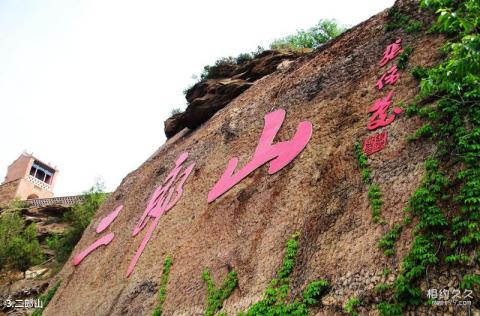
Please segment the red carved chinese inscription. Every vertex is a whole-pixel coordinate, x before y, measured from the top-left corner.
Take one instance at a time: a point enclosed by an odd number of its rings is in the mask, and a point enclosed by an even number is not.
[[[112,241],[115,233],[111,232],[97,240],[73,258],[73,265],[79,265],[83,260],[86,257],[100,246],[107,245]],[[116,218],[121,210],[123,209],[123,205],[118,205],[111,213],[101,220],[96,230],[97,233],[104,231]]]
[[[367,125],[368,130],[374,130],[381,127],[388,125],[394,120],[396,115],[402,113],[402,109],[397,107],[392,111],[395,112],[388,117],[388,110],[392,102],[393,91],[390,91],[386,97],[376,100],[375,102],[370,108],[368,112],[373,113],[369,120],[368,127]]]
[[[380,91],[383,88],[385,84],[389,84],[392,85],[396,83],[400,76],[398,73],[398,70],[396,65],[394,65],[384,74],[382,76],[377,82],[376,86],[377,86]]]
[[[377,152],[381,150],[385,147],[387,140],[387,131],[383,131],[383,132],[372,135],[365,139],[364,143],[363,144],[363,150],[366,155],[370,155]]]
[[[401,49],[401,44],[402,40],[398,38],[395,42],[387,46],[386,50],[384,51],[382,60],[380,61],[380,65],[381,67],[385,66],[388,62],[394,59],[397,55],[403,51],[402,47]]]
[[[190,164],[182,173],[182,166],[189,154],[185,152],[181,154],[177,160],[174,168],[165,179],[163,184],[156,189],[152,195],[143,214],[134,229],[132,235],[135,236],[144,229],[151,217],[152,220],[143,239],[128,268],[127,277],[132,273],[137,262],[157,226],[162,215],[168,212],[180,199],[183,193],[183,187],[187,179],[194,167],[195,163]]]
[[[211,202],[229,190],[255,170],[270,161],[268,173],[273,174],[280,170],[293,160],[305,148],[311,137],[313,128],[312,123],[308,121],[300,122],[294,135],[290,140],[272,144],[285,118],[285,110],[281,109],[267,114],[264,119],[264,127],[259,142],[252,158],[243,168],[235,172],[238,162],[238,158],[234,157],[229,162],[226,169],[221,177],[208,194],[208,202]]]

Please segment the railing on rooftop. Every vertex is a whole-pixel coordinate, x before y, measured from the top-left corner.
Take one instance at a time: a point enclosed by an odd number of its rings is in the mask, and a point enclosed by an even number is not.
[[[35,185],[43,189],[51,192],[52,191],[52,187],[48,184],[30,175],[28,175],[27,178],[27,180],[31,182]]]

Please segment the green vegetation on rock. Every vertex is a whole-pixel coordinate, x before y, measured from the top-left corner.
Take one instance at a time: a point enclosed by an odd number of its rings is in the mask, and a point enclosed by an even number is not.
[[[382,222],[381,213],[381,207],[383,203],[382,198],[382,193],[379,186],[376,184],[371,184],[369,188],[368,195],[369,200],[371,208],[372,219],[374,223]]]
[[[346,30],[345,26],[338,25],[336,21],[332,20],[320,20],[316,25],[306,30],[300,30],[295,34],[286,36],[273,41],[270,45],[271,50],[299,51],[306,48],[312,49],[319,46],[338,36]],[[265,51],[264,48],[259,45],[256,50],[250,53],[242,53],[235,57],[223,57],[215,61],[214,65],[205,65],[198,81],[200,82],[211,79],[221,78],[223,73],[227,70],[232,70],[241,65],[252,60]],[[185,95],[189,88],[188,88],[183,91]]]
[[[354,143],[354,150],[357,161],[358,168],[360,169],[364,183],[369,184],[368,195],[369,202],[371,207],[372,221],[375,223],[384,223],[381,217],[381,207],[383,203],[382,198],[382,193],[378,184],[372,183],[371,173],[368,167],[368,159],[363,150],[361,145],[358,141]]]
[[[163,303],[165,302],[167,293],[167,288],[170,270],[172,264],[172,260],[170,256],[167,256],[164,262],[163,266],[162,275],[160,283],[160,287],[158,293],[158,303],[155,308],[153,314],[153,316],[161,316],[163,311]]]
[[[298,232],[287,241],[286,249],[282,265],[277,272],[277,277],[271,281],[269,286],[265,291],[263,299],[249,308],[247,312],[239,313],[239,316],[264,316],[277,315],[282,316],[293,315],[304,316],[308,315],[308,307],[312,306],[318,303],[319,299],[326,294],[330,286],[328,281],[320,279],[309,283],[302,292],[303,299],[296,299],[288,303],[290,294],[289,287],[290,276],[295,266],[295,261],[298,248]]]
[[[413,51],[413,48],[408,46],[404,48],[402,53],[399,56],[397,64],[397,68],[400,70],[404,70],[407,66],[409,57]]]
[[[395,252],[395,244],[399,237],[402,229],[401,225],[397,224],[395,224],[392,229],[385,234],[382,238],[379,243],[379,247],[383,250],[385,255],[390,256],[392,256]]]
[[[347,301],[344,306],[344,311],[348,314],[352,316],[358,316],[358,307],[360,306],[361,302],[359,298],[355,296],[350,298]]]
[[[426,301],[419,286],[429,267],[440,265],[471,267],[478,255],[478,246],[480,242],[480,110],[480,91],[479,87],[480,79],[480,4],[477,0],[455,1],[433,0],[421,0],[421,7],[435,11],[439,16],[432,30],[446,34],[449,38],[443,49],[446,58],[438,65],[429,69],[415,68],[413,74],[420,82],[420,99],[424,105],[413,104],[408,111],[412,115],[417,114],[427,121],[410,140],[426,138],[436,143],[437,149],[434,157],[429,157],[425,164],[426,173],[420,187],[415,191],[409,202],[408,211],[419,221],[414,230],[414,237],[412,248],[403,259],[400,273],[395,281],[393,297],[378,305],[381,315],[401,315],[406,306],[418,305]],[[461,287],[472,289],[480,280],[473,275],[467,274],[462,280]]]
[[[418,218],[418,223],[415,229],[415,235],[412,247],[410,251],[403,259],[400,272],[394,284],[394,299],[398,308],[389,304],[378,305],[382,315],[391,315],[386,312],[391,310],[395,311],[401,309],[407,305],[417,305],[421,303],[422,299],[422,292],[418,286],[418,282],[424,275],[428,266],[435,265],[439,262],[438,252],[437,249],[445,239],[444,231],[448,223],[438,204],[443,191],[449,182],[444,175],[438,169],[438,162],[432,158],[428,158],[425,164],[426,173],[419,189],[417,189],[410,199],[408,211],[414,216]]]
[[[422,22],[415,19],[408,15],[400,12],[397,8],[393,7],[388,11],[388,16],[389,22],[386,24],[385,29],[387,32],[402,28],[405,32],[410,33],[417,32],[421,30],[423,26]]]
[[[30,266],[38,264],[43,260],[43,256],[37,236],[37,232],[35,224],[31,224],[25,227],[25,222],[18,211],[7,211],[0,216],[0,268],[8,267],[9,266],[23,271],[27,270]]]
[[[359,167],[362,174],[363,180],[366,184],[371,182],[371,173],[369,169],[368,168],[368,160],[367,156],[363,152],[361,144],[358,141],[354,143],[354,150],[357,160],[358,167]]]
[[[231,294],[238,285],[238,280],[237,273],[233,270],[228,273],[227,276],[218,289],[215,285],[208,269],[205,269],[202,275],[202,279],[206,282],[208,294],[207,299],[207,307],[205,312],[205,316],[213,316],[219,310],[223,307],[223,303]]]

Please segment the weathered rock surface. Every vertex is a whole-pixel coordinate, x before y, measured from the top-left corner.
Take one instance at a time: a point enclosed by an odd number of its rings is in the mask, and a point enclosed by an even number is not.
[[[31,223],[35,223],[37,230],[39,239],[42,241],[47,237],[51,236],[55,234],[63,234],[69,226],[69,224],[65,222],[63,218],[64,214],[72,208],[70,207],[66,207],[58,205],[59,206],[33,207],[29,207],[22,210],[22,215],[25,220],[27,225]]]
[[[374,181],[383,191],[382,215],[388,226],[372,223],[366,187],[362,180],[353,151],[354,142],[367,137],[368,108],[389,89],[378,91],[374,85],[386,70],[378,65],[385,47],[401,36],[403,45],[414,48],[407,67],[394,87],[394,104],[413,102],[419,83],[409,74],[414,66],[431,66],[439,61],[443,37],[431,34],[407,34],[400,30],[385,33],[387,13],[383,12],[352,29],[322,48],[259,80],[198,128],[166,144],[135,171],[128,175],[99,211],[74,251],[74,256],[108,232],[116,233],[112,243],[95,251],[77,267],[66,264],[59,276],[64,281],[43,315],[149,315],[156,304],[164,257],[170,254],[173,258],[163,315],[202,315],[206,307],[207,288],[201,277],[202,270],[209,268],[217,285],[222,281],[230,268],[238,272],[239,286],[225,302],[223,311],[235,315],[259,300],[282,261],[285,242],[293,232],[301,232],[299,252],[290,285],[292,296],[296,298],[310,281],[322,278],[331,281],[332,289],[322,301],[323,305],[311,309],[312,315],[340,315],[346,299],[354,295],[362,297],[361,315],[377,315],[375,308],[378,298],[373,287],[381,282],[391,283],[398,272],[401,258],[411,246],[412,230],[403,229],[394,257],[388,259],[377,246],[387,227],[402,220],[404,207],[413,191],[417,188],[423,174],[423,161],[434,149],[431,145],[406,141],[406,137],[423,123],[418,119],[400,115],[387,127],[389,138],[387,147],[369,158]],[[261,133],[265,114],[280,108],[287,110],[286,119],[274,141],[290,140],[300,121],[309,120],[314,124],[313,136],[306,148],[291,164],[273,175],[267,174],[268,164],[258,169],[214,202],[207,204],[207,194],[223,173],[230,158],[239,157],[239,167],[244,166],[253,154]],[[127,269],[146,231],[132,238],[132,231],[143,213],[152,193],[166,178],[181,153],[189,151],[188,163],[195,162],[194,170],[185,184],[182,198],[168,213],[162,216],[132,275],[126,278]],[[106,232],[98,234],[94,231],[100,221],[120,203],[125,207]],[[419,11],[416,0],[396,2],[417,19],[427,21],[432,17]],[[451,310],[411,310],[410,315],[464,314],[465,310]],[[441,284],[442,271],[431,271],[431,279]],[[459,278],[443,276],[455,286]],[[198,98],[205,97],[209,88],[205,87]],[[392,275],[383,275],[384,268],[390,268]]]
[[[219,110],[225,106],[247,89],[257,80],[274,72],[281,63],[285,61],[293,60],[303,55],[303,51],[298,53],[268,50],[263,52],[250,61],[240,65],[227,65],[216,71],[215,78],[199,82],[187,91],[186,96],[188,105],[184,113],[175,114],[164,122],[165,133],[168,139],[185,128],[194,129],[201,125],[209,119]]]
[[[69,211],[72,208],[58,205],[37,207],[35,206],[28,206],[16,211],[20,212],[27,225],[35,223],[40,243],[45,260],[38,266],[31,267],[24,272],[9,270],[7,266],[0,274],[0,316],[3,313],[10,315],[30,315],[34,308],[14,308],[5,303],[8,301],[18,305],[15,300],[23,301],[31,299],[36,300],[46,289],[51,282],[53,275],[58,269],[54,256],[54,252],[46,245],[46,238],[56,234],[63,234],[70,226],[63,218],[65,212]],[[13,210],[6,208],[1,212],[12,212]]]

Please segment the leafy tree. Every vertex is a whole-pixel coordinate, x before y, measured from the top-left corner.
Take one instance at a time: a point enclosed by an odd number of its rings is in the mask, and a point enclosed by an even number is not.
[[[298,30],[296,34],[290,35],[276,40],[269,46],[273,49],[299,50],[305,48],[315,48],[338,36],[346,30],[345,26],[340,25],[334,20],[320,20],[316,25],[306,30]]]
[[[22,271],[24,271],[33,265],[38,264],[42,261],[43,256],[37,236],[37,232],[35,224],[31,224],[25,228],[25,222],[17,211],[1,215],[0,218],[0,267],[10,265]]]

